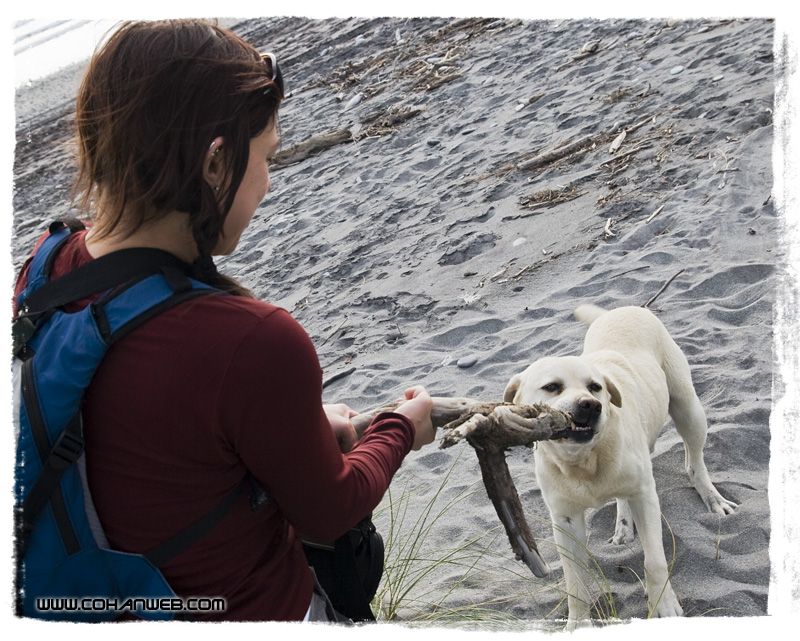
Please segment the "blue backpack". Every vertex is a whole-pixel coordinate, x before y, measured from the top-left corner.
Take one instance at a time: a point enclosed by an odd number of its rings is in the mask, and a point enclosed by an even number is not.
[[[153,249],[125,249],[97,259],[52,282],[48,277],[55,257],[76,226],[55,222],[31,261],[26,289],[18,296],[18,314],[13,323],[14,353],[14,422],[18,430],[15,472],[16,611],[18,616],[71,621],[108,621],[125,614],[156,620],[181,618],[182,604],[157,568],[208,532],[231,507],[249,482],[247,478],[208,514],[143,556],[109,549],[93,507],[86,482],[81,413],[83,395],[109,346],[149,319],[183,301],[220,291],[187,277],[187,266],[169,253]],[[105,291],[99,300],[77,313],[64,313],[62,305]],[[251,505],[265,498],[251,496]]]

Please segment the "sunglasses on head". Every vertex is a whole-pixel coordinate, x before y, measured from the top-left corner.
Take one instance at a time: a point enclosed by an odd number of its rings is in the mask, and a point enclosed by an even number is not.
[[[260,55],[262,59],[268,66],[271,74],[271,81],[278,87],[282,99],[285,95],[285,91],[283,77],[275,56],[273,53],[265,53]],[[264,93],[270,90],[266,89]]]

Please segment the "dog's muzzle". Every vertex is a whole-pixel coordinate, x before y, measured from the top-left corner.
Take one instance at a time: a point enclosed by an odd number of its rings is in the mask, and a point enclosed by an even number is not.
[[[602,405],[599,401],[590,398],[580,400],[577,404],[575,409],[572,413],[572,419],[576,426],[583,428],[591,428],[598,420],[602,411]]]
[[[580,442],[584,442],[590,440],[594,435],[594,428],[599,420],[602,412],[602,404],[594,398],[585,398],[578,402],[571,414],[573,423],[570,436],[573,439]]]

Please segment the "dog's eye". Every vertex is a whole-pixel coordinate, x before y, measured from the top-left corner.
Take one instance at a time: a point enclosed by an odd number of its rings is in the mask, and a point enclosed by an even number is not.
[[[561,384],[554,382],[543,386],[541,389],[549,393],[556,393],[560,392],[562,388]]]
[[[599,392],[603,389],[601,385],[595,382],[593,382],[588,385],[588,389],[589,391],[594,393]]]

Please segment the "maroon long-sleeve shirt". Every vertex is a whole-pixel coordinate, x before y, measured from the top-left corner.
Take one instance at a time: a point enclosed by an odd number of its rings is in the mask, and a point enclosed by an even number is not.
[[[379,416],[350,454],[342,455],[321,405],[321,369],[311,339],[287,311],[262,302],[235,296],[209,295],[186,302],[145,323],[109,349],[88,389],[83,410],[88,481],[100,520],[113,549],[140,553],[152,549],[208,512],[250,472],[269,492],[272,500],[255,514],[244,496],[212,531],[160,569],[179,596],[225,597],[228,609],[211,618],[230,620],[298,620],[304,617],[312,595],[312,580],[297,532],[322,540],[334,540],[376,507],[412,444],[415,430],[409,419],[393,413]],[[85,232],[74,233],[56,260],[52,277],[57,277],[92,259],[84,244]],[[27,269],[23,269],[16,291],[24,286]]]

